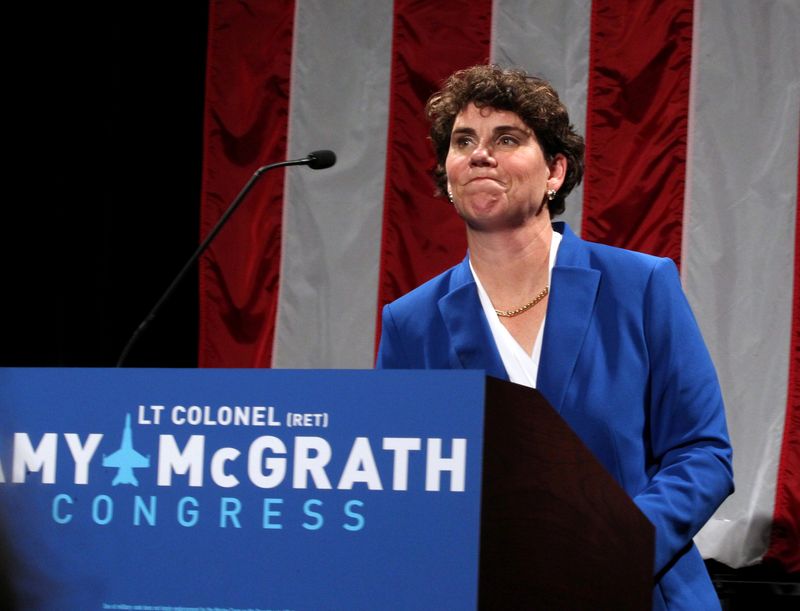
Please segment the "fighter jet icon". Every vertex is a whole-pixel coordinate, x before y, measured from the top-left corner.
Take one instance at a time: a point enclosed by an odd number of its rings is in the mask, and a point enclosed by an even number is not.
[[[127,414],[120,448],[109,456],[103,455],[103,459],[102,463],[104,467],[117,468],[117,473],[112,483],[113,487],[119,484],[127,484],[138,486],[139,483],[134,474],[133,469],[140,468],[146,468],[150,466],[150,456],[144,456],[135,450],[132,443],[131,421],[130,414]]]

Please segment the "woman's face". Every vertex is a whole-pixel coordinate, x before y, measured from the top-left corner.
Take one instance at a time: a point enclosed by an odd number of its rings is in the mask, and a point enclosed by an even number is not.
[[[485,107],[480,109],[471,103],[455,117],[446,164],[448,187],[457,211],[472,229],[482,230],[503,229],[518,227],[532,220],[542,205],[548,189],[557,189],[561,186],[566,168],[566,160],[561,154],[548,164],[534,133],[514,112]],[[549,221],[546,205],[539,218]]]

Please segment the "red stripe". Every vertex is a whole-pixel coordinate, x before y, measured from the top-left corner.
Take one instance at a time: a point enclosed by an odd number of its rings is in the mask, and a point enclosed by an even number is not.
[[[796,227],[793,298],[787,407],[776,489],[776,495],[770,546],[764,559],[766,561],[778,561],[787,572],[800,572],[800,193],[799,191],[796,213]],[[800,161],[798,161],[798,186],[800,190]]]
[[[387,164],[381,251],[381,268],[378,299],[380,308],[463,258],[466,246],[464,225],[444,199],[434,197],[434,182],[431,176],[435,163],[423,109],[428,97],[439,87],[447,76],[456,70],[488,61],[490,50],[491,0],[436,2],[420,0],[395,0],[387,154]]]
[[[589,84],[587,107],[587,143],[582,232],[586,239],[670,257],[680,263],[690,81],[693,0],[592,0]]]
[[[201,207],[201,235],[206,235],[259,166],[285,159],[288,122],[289,90],[294,10],[294,2],[249,2],[218,0],[210,5],[205,118],[203,183]],[[277,304],[284,172],[277,169],[264,175],[219,234],[200,264],[199,366],[204,367],[245,367],[270,366]]]

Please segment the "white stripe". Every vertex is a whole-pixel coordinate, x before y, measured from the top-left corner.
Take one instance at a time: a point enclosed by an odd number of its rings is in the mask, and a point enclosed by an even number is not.
[[[566,105],[578,133],[585,135],[588,77],[591,0],[494,0],[493,13],[493,36],[491,50],[492,61],[501,65],[521,67],[534,74],[550,81]],[[578,186],[567,199],[566,212],[559,218],[566,221],[576,233],[580,234],[582,202],[582,187]]]
[[[392,0],[352,0],[345,6],[323,0],[298,0],[295,20],[289,127],[289,158],[304,157],[310,150],[329,148],[337,152],[338,162],[333,168],[317,172],[302,167],[287,170],[281,266],[281,280],[273,360],[274,367],[315,368],[369,368],[373,366],[379,256],[384,185],[392,27]]]
[[[684,275],[686,290],[714,359],[722,384],[734,450],[736,490],[696,539],[703,553],[735,568],[757,562],[766,550],[773,511],[776,475],[787,396],[798,160],[798,109],[800,105],[800,43],[800,4],[795,0],[752,2],[748,0],[697,0],[699,22],[694,47],[697,56],[691,140],[690,206],[686,217]]]

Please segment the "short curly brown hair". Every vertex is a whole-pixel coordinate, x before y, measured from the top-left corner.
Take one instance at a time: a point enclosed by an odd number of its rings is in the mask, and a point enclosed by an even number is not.
[[[448,154],[452,129],[456,117],[468,104],[473,103],[479,108],[487,107],[516,113],[527,126],[533,130],[548,162],[558,154],[563,154],[567,160],[567,169],[565,179],[554,199],[547,203],[551,216],[563,213],[565,208],[565,198],[582,179],[584,170],[584,140],[574,129],[570,122],[567,110],[551,84],[545,80],[528,74],[524,70],[488,64],[474,66],[456,72],[447,79],[441,89],[430,97],[426,105],[426,114],[431,124],[430,137],[433,143],[437,160],[437,165],[434,174],[439,194],[444,195],[447,189],[445,162]]]

